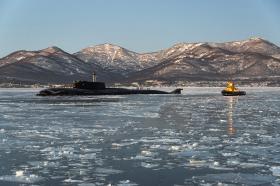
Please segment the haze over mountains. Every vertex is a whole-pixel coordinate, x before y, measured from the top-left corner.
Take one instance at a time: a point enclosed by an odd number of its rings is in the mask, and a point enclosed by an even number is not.
[[[57,47],[50,47],[42,50],[34,51],[27,51],[21,50],[10,54],[0,60],[0,83],[41,84],[52,84],[71,83],[75,80],[90,80],[93,71],[97,73],[99,81],[105,81],[109,83],[124,83],[128,84],[134,82],[144,83],[145,82],[169,85],[173,85],[177,84],[184,85],[217,85],[229,79],[237,80],[240,84],[251,85],[258,85],[279,86],[280,82],[280,48],[272,43],[260,38],[252,38],[247,40],[222,43],[179,43],[167,49],[151,53],[146,53],[140,54],[118,46],[110,44],[104,44],[85,48],[73,54],[70,54]]]

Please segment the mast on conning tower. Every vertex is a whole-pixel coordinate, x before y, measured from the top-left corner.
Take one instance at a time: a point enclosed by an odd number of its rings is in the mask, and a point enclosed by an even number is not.
[[[94,71],[92,77],[93,78],[93,82],[96,82],[96,73]]]

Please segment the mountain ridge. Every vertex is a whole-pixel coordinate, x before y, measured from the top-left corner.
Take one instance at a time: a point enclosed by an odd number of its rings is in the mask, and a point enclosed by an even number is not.
[[[25,82],[27,81],[41,83],[68,83],[77,79],[89,80],[94,70],[97,73],[100,81],[104,81],[112,83],[127,83],[153,81],[162,84],[178,84],[178,82],[203,81],[224,81],[228,79],[254,79],[258,77],[260,82],[265,82],[269,84],[279,85],[280,67],[280,48],[276,45],[262,38],[252,38],[245,40],[220,43],[208,42],[186,43],[187,42],[178,43],[166,49],[148,53],[138,53],[127,49],[117,45],[107,43],[84,48],[79,51],[72,54],[66,52],[61,48],[54,46],[36,51],[28,51],[24,50],[16,51],[0,59],[0,82],[4,83],[16,78],[16,82]],[[39,75],[45,74],[42,78],[38,78]],[[273,81],[272,77],[276,77]]]

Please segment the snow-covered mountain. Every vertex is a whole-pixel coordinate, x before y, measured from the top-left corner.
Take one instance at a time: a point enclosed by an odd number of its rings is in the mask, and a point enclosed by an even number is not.
[[[258,53],[266,55],[275,57],[280,59],[280,48],[272,43],[268,41],[263,39],[263,38],[254,37],[247,40],[230,42],[220,43],[209,43],[210,45],[214,47],[218,47],[231,51],[241,53],[247,52]]]
[[[93,46],[83,49],[73,55],[88,63],[96,64],[102,67],[102,68],[111,72],[119,73],[126,76],[127,73],[139,71],[144,69],[155,65],[159,62],[157,57],[157,53],[151,53],[139,54],[126,49],[116,45],[108,44],[103,44],[101,45]]]
[[[162,52],[161,61],[158,65],[142,71],[131,74],[131,81],[159,80],[164,82],[173,83],[179,81],[216,81],[232,79],[243,79],[261,81],[269,79],[271,81],[280,83],[280,57],[280,48],[269,42],[260,38],[254,38],[244,41],[221,43],[180,43]]]
[[[69,82],[79,79],[89,80],[93,71],[97,72],[99,80],[109,82],[129,82],[155,80],[171,84],[180,81],[223,81],[229,79],[237,79],[249,82],[258,81],[273,81],[273,85],[280,84],[280,48],[272,43],[260,38],[252,38],[247,40],[222,43],[180,43],[166,49],[151,53],[140,54],[115,45],[109,44],[98,45],[85,48],[78,52],[70,54],[56,47],[52,47],[37,51],[18,51],[0,59],[0,82],[12,82],[10,81],[25,82],[54,83]]]
[[[103,69],[94,64],[88,64],[81,60],[57,47],[50,47],[45,49],[37,51],[25,51],[23,50],[15,52],[1,59],[0,60],[0,80],[3,82],[28,83],[26,84],[35,83],[70,83],[75,80],[80,79],[85,79],[89,81],[90,75],[93,71],[97,71],[100,76],[99,77],[105,79],[103,80],[108,80],[108,75],[103,70]]]

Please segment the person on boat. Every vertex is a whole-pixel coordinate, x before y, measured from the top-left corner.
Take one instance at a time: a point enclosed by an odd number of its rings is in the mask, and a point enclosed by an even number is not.
[[[235,86],[233,82],[232,81],[228,81],[227,84],[227,86],[224,90],[228,92],[234,92],[239,91]]]

